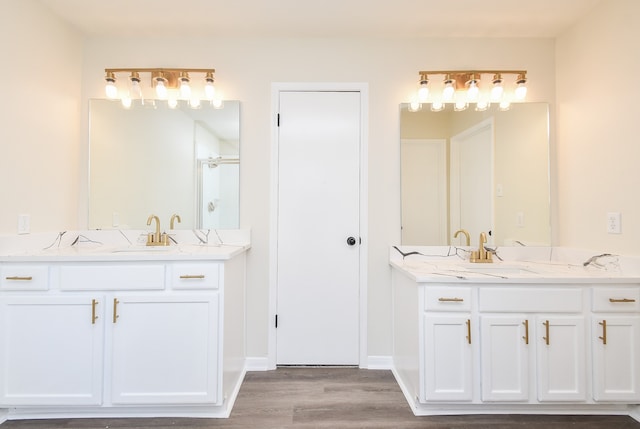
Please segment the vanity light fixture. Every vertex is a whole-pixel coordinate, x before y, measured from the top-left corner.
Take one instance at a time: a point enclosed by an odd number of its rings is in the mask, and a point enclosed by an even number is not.
[[[123,105],[128,108],[134,106],[137,100],[143,105],[145,99],[151,100],[156,99],[167,100],[169,107],[176,108],[181,100],[186,102],[193,108],[199,108],[202,100],[207,100],[216,108],[221,108],[223,104],[219,93],[214,86],[214,79],[215,69],[151,68],[114,68],[105,70],[105,91],[108,99],[120,99]],[[121,89],[117,88],[117,75],[121,73],[129,73],[128,88]],[[203,74],[203,79],[196,80],[193,75]],[[147,75],[143,81],[140,75]],[[145,86],[143,82],[149,82]]]
[[[526,84],[527,80],[527,70],[450,70],[448,71],[419,71],[419,81],[417,97],[412,97],[411,111],[420,111],[422,106],[415,106],[415,99],[420,103],[430,103],[432,111],[444,110],[447,104],[453,104],[456,111],[465,110],[470,103],[476,103],[475,110],[487,110],[491,103],[498,103],[501,110],[508,110],[512,101],[522,101],[526,98],[527,90]],[[504,76],[513,75],[513,86],[507,86]],[[443,76],[442,80],[429,80],[430,75],[439,75]],[[485,85],[481,84],[484,78]]]

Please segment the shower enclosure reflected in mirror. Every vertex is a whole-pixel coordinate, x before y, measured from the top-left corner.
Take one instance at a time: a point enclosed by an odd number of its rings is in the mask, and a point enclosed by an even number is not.
[[[120,228],[147,229],[146,220],[151,213],[158,215],[168,230],[168,221],[174,213],[180,215],[181,223],[176,223],[176,228],[187,229],[239,228],[239,101],[226,101],[221,110],[203,104],[198,110],[182,104],[175,109],[168,108],[166,103],[147,100],[145,104],[126,109],[117,101],[94,99],[90,102],[89,228]]]
[[[401,105],[401,131],[402,245],[464,245],[466,241],[463,233],[454,240],[455,231],[463,229],[469,232],[472,246],[477,246],[480,232],[489,232],[488,243],[499,246],[530,245],[550,245],[549,120],[548,105],[544,103],[518,103],[505,112],[494,106],[484,112],[470,109],[455,113],[452,108],[438,112],[430,111],[426,105],[419,112],[409,112],[407,104]]]

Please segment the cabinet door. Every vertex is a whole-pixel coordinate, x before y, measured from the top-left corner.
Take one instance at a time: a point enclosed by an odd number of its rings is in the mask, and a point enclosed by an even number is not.
[[[155,297],[147,296],[118,296],[109,304],[113,305],[110,323],[112,329],[112,377],[111,396],[113,404],[213,403],[222,403],[221,389],[218,385],[220,357],[218,352],[219,296],[217,292],[204,295],[167,295]]]
[[[547,316],[541,315],[536,318],[536,334],[537,360],[536,371],[539,401],[582,401],[586,400],[586,378],[584,317]]]
[[[75,296],[4,297],[0,299],[0,405],[7,406],[32,405],[37,406],[62,405],[97,405],[102,403],[103,350],[104,320],[103,316],[104,298],[100,297]]]
[[[473,336],[470,315],[443,316],[424,315],[424,349],[422,401],[471,401],[473,393],[472,384],[472,344]]]
[[[482,401],[527,401],[529,397],[529,321],[525,315],[510,315],[508,316],[482,316],[480,329],[481,343],[481,361]]]
[[[608,314],[594,317],[592,321],[593,361],[594,368],[593,393],[595,401],[640,401],[640,316],[616,316]]]

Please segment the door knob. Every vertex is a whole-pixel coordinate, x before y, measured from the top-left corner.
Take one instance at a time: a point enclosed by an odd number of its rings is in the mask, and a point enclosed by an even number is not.
[[[347,242],[348,245],[350,246],[354,246],[357,242],[356,238],[354,237],[348,237]]]

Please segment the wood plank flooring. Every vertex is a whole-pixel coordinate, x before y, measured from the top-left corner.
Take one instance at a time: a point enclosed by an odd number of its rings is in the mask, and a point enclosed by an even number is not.
[[[226,419],[147,418],[133,419],[70,419],[10,421],[1,425],[0,429],[157,429],[258,428],[262,429],[289,428],[377,428],[410,429],[416,428],[435,429],[499,429],[516,428],[563,429],[568,428],[601,429],[623,429],[640,428],[640,423],[627,416],[555,416],[493,415],[414,417],[390,371],[362,370],[355,368],[304,368],[288,367],[266,372],[248,372],[230,418]]]

